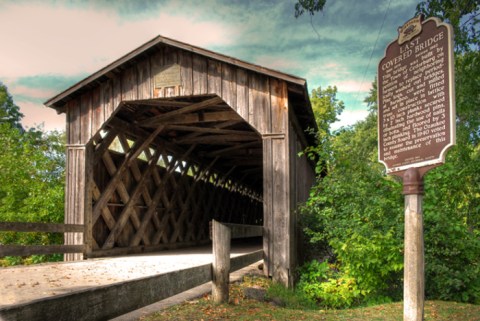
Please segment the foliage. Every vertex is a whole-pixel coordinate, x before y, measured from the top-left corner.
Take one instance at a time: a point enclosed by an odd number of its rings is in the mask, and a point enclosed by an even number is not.
[[[306,235],[312,243],[321,242],[331,249],[333,257],[325,258],[335,262],[336,273],[329,273],[316,289],[318,299],[325,305],[333,307],[350,306],[355,303],[385,301],[387,297],[398,298],[401,292],[400,273],[403,267],[401,254],[403,234],[402,222],[403,218],[402,199],[399,182],[389,177],[385,177],[383,167],[377,162],[376,143],[376,116],[373,112],[366,120],[358,123],[352,128],[344,129],[331,138],[331,162],[327,169],[327,175],[319,180],[312,190],[308,202],[303,209],[302,222]],[[305,269],[300,277],[304,277]]]
[[[345,107],[343,102],[336,97],[337,93],[337,87],[328,86],[325,90],[320,87],[316,89],[312,90],[310,98],[312,108],[316,121],[318,130],[315,133],[318,144],[315,146],[308,147],[305,151],[308,157],[314,160],[321,159],[322,161],[317,164],[316,173],[320,174],[324,173],[330,161],[330,145],[332,133],[330,127],[334,122],[338,121],[338,117],[343,111]]]
[[[365,120],[332,134],[327,129],[318,147],[309,150],[318,153],[319,165],[324,170],[311,191],[310,198],[302,212],[302,223],[308,240],[317,246],[328,247],[313,259],[329,262],[330,270],[325,269],[327,263],[310,263],[301,271],[300,284],[305,291],[325,305],[334,307],[401,299],[401,283],[403,236],[403,198],[399,181],[385,174],[385,169],[377,161],[377,89],[375,81],[365,102],[369,105],[370,114]],[[478,2],[432,0],[420,3],[418,10],[430,16],[439,16],[450,21],[457,32],[456,55],[456,95],[457,145],[448,154],[446,164],[431,171],[425,177],[425,194],[423,206],[425,229],[426,297],[433,299],[452,300],[475,303],[480,303],[480,116],[477,109],[480,104],[480,55],[478,49]],[[351,297],[346,297],[344,287],[349,288]]]
[[[478,1],[473,0],[426,0],[419,3],[417,7],[417,12],[425,15],[429,17],[437,17],[450,23],[453,27],[455,38],[455,48],[457,52],[473,51],[477,51],[480,49],[479,26],[480,6]]]
[[[326,0],[298,0],[298,1],[295,5],[295,18],[297,18],[302,15],[306,12],[308,12],[310,16],[312,16],[316,13],[322,11],[326,3]]]
[[[352,321],[397,321],[402,320],[403,306],[399,303],[377,305],[373,307],[337,310],[323,309],[312,309],[308,306],[286,307],[280,307],[268,302],[262,302],[245,298],[243,294],[243,288],[253,286],[267,288],[269,293],[272,287],[277,287],[268,279],[255,278],[257,285],[250,283],[234,283],[230,285],[230,302],[226,304],[215,304],[208,295],[185,302],[182,297],[177,304],[164,308],[153,314],[141,317],[141,320],[148,321],[174,320],[178,321],[205,320],[241,320],[245,321],[274,320],[280,321],[295,320],[331,321],[335,320]],[[440,321],[463,320],[480,321],[480,306],[438,301],[426,301],[425,306],[425,320]],[[282,289],[283,293],[288,293],[288,289]]]
[[[2,83],[0,81],[0,124],[5,124],[5,123],[9,124],[13,127],[20,129],[22,128],[20,122],[20,121],[23,116],[20,112],[19,107],[14,103],[12,98],[8,91],[7,87]]]
[[[45,133],[37,128],[25,130],[20,126],[21,115],[17,107],[13,107],[8,110],[6,118],[13,121],[0,122],[0,143],[2,150],[0,157],[0,215],[0,221],[31,222],[62,222],[64,210],[64,170],[65,166],[64,145],[65,136],[61,133],[55,132]],[[47,233],[25,233],[3,232],[0,235],[0,244],[60,244],[64,241],[62,235]],[[43,256],[34,256],[25,260],[17,258],[6,258],[7,264],[15,264],[23,261],[34,263],[47,259]],[[10,105],[15,106],[12,101]],[[7,92],[6,97],[10,97]]]
[[[281,284],[277,283],[273,283],[268,286],[266,299],[270,301],[278,301],[282,302],[285,307],[289,309],[313,310],[318,309],[317,303],[313,300],[303,291],[295,289],[290,289],[285,287]]]
[[[301,267],[300,274],[301,276],[297,288],[299,292],[303,292],[307,297],[316,302],[321,306],[329,308],[343,308],[351,306],[361,298],[361,291],[359,290],[354,278],[345,275],[335,270],[334,266],[330,266],[327,261],[321,263],[315,259]]]
[[[429,16],[436,16],[446,20],[452,24],[455,35],[456,118],[457,144],[448,154],[446,164],[431,171],[425,176],[425,186],[426,194],[424,200],[425,240],[426,278],[426,297],[480,303],[480,133],[480,114],[477,109],[480,104],[480,95],[477,90],[480,86],[480,51],[479,24],[480,6],[477,1],[465,1],[431,0],[420,3],[417,10]]]

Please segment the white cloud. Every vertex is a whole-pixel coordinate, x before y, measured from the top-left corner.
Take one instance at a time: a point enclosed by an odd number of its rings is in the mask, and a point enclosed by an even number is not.
[[[228,44],[232,39],[229,27],[216,22],[197,22],[189,17],[175,16],[159,13],[155,18],[136,20],[123,20],[112,11],[71,8],[34,3],[36,4],[11,4],[3,6],[0,12],[0,36],[3,46],[0,52],[0,77],[17,77],[41,74],[78,74],[94,71],[125,54],[159,34],[201,46],[207,46],[213,44]]]
[[[37,99],[46,100],[51,97],[58,93],[57,92],[53,90],[47,90],[43,88],[35,88],[23,86],[19,86],[13,85],[14,86],[9,86],[8,90],[13,96],[18,95],[32,97],[30,98]]]
[[[339,117],[339,121],[336,122],[331,125],[332,129],[335,130],[340,128],[346,126],[354,125],[357,122],[365,119],[367,116],[369,112],[366,110],[345,110]]]
[[[35,127],[39,125],[43,124],[45,130],[49,131],[52,130],[65,130],[66,124],[65,114],[58,114],[54,109],[46,107],[42,105],[30,102],[24,101],[16,101],[16,104],[20,107],[20,111],[24,114],[24,118],[22,120],[22,125],[25,127]]]
[[[341,81],[334,83],[337,87],[339,92],[346,93],[358,93],[363,95],[364,96],[368,93],[371,87],[371,83],[370,81],[366,81],[362,82],[354,80],[344,80],[346,81]]]

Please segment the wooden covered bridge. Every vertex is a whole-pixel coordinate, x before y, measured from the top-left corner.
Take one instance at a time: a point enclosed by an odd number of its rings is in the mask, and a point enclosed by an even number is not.
[[[46,105],[66,114],[67,124],[67,155],[65,224],[85,224],[85,233],[67,233],[66,243],[70,245],[84,245],[84,254],[66,254],[68,260],[105,256],[111,256],[184,247],[209,242],[208,223],[213,219],[224,222],[263,225],[263,248],[266,274],[286,285],[291,284],[296,260],[296,206],[307,198],[314,176],[313,164],[297,154],[315,141],[313,137],[306,134],[307,129],[317,129],[309,101],[306,83],[304,79],[255,65],[207,50],[159,36],[131,52],[46,102]]]

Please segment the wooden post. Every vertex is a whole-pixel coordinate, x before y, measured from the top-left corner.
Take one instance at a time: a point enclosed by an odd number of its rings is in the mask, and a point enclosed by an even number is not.
[[[404,321],[424,321],[424,252],[423,219],[422,207],[423,193],[423,179],[418,169],[414,168],[410,168],[405,172],[403,181],[404,185],[403,193],[405,196],[405,239],[404,270]]]
[[[224,303],[228,302],[229,292],[230,252],[231,234],[230,228],[213,219],[212,224],[213,257],[212,286],[212,291],[213,301],[216,303]]]

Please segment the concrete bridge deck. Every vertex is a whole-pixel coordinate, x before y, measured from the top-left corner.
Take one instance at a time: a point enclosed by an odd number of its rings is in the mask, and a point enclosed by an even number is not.
[[[98,300],[94,306],[99,306],[108,300],[108,294],[103,293],[108,290],[121,301],[125,300],[128,296],[129,288],[124,288],[123,285],[155,278],[159,276],[166,276],[163,282],[170,281],[164,287],[171,287],[176,283],[184,283],[174,278],[184,278],[176,272],[194,268],[191,272],[208,274],[208,266],[212,261],[211,245],[147,254],[69,262],[50,263],[32,266],[11,267],[0,269],[0,290],[2,294],[0,302],[0,318],[5,317],[4,313],[16,307],[35,305],[44,301],[52,302],[61,300],[63,305],[69,301],[64,299],[75,296],[84,296],[90,300]],[[261,250],[261,244],[232,244],[231,258],[247,256],[251,253]],[[144,287],[147,294],[153,291],[144,285],[135,291],[131,296],[138,296]],[[191,284],[183,284],[183,290],[179,289],[178,293],[203,283],[195,284],[196,280]],[[97,289],[104,291],[100,295],[89,295]],[[161,280],[156,279],[157,285],[163,284]],[[236,269],[232,259],[232,270]],[[122,311],[119,315],[129,311]],[[76,304],[72,300],[70,304]],[[90,302],[84,302],[86,306]],[[108,316],[114,316],[114,312]]]

